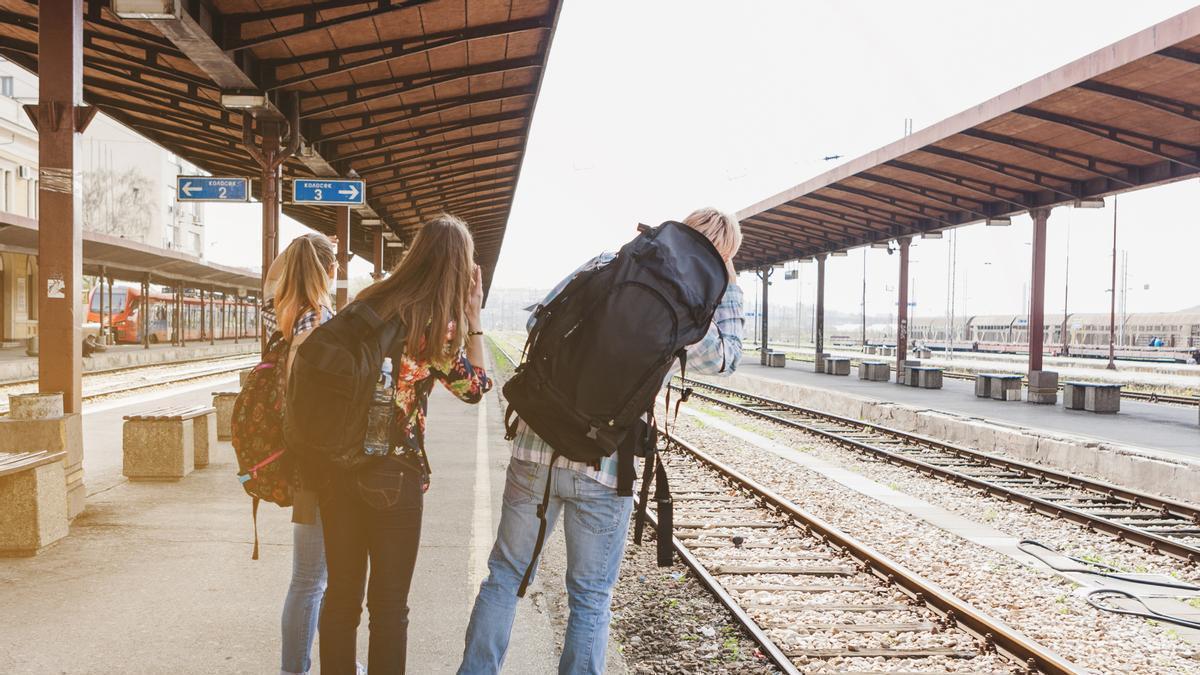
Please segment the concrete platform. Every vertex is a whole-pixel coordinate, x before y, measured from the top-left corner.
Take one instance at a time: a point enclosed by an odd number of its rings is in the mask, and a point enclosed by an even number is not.
[[[291,512],[268,505],[260,511],[261,560],[252,562],[251,502],[235,480],[236,464],[229,442],[214,443],[210,465],[175,483],[130,483],[121,476],[121,416],[146,407],[210,402],[210,391],[237,386],[235,379],[219,383],[208,382],[96,404],[85,409],[87,510],[72,526],[69,536],[37,559],[0,561],[0,672],[9,673],[272,673],[279,669],[279,617],[291,570]],[[457,666],[469,612],[497,526],[509,449],[503,438],[502,416],[495,393],[481,406],[463,406],[438,386],[431,402],[428,444],[435,476],[426,503],[421,548],[411,596],[410,673],[450,673]],[[560,529],[548,542],[542,572],[519,611],[505,673],[555,673],[564,618],[553,609],[562,605],[565,550]],[[624,672],[616,647],[610,647],[610,672]],[[366,663],[366,613],[358,642],[362,662]]]
[[[83,359],[83,369],[84,373],[177,361],[197,360],[212,357],[255,353],[260,348],[256,338],[242,338],[236,343],[232,340],[219,340],[211,346],[208,342],[193,342],[184,347],[174,347],[167,345],[153,345],[148,349],[138,345],[111,345],[105,352],[97,353]],[[26,356],[23,348],[17,349],[0,349],[0,383],[25,380],[37,377],[37,358]]]
[[[744,362],[738,369],[739,374],[846,392],[851,394],[1004,423],[1015,426],[1046,430],[1164,451],[1200,458],[1200,431],[1195,408],[1135,401],[1122,401],[1121,412],[1113,415],[1101,415],[1088,412],[1066,410],[1061,406],[1006,403],[975,397],[973,381],[945,379],[941,390],[929,390],[850,378],[830,378],[808,371],[806,364],[792,363],[785,369],[771,369]]]

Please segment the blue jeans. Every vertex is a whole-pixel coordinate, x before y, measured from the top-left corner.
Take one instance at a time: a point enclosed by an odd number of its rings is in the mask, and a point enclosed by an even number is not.
[[[633,502],[631,497],[619,497],[615,490],[567,468],[554,468],[547,512],[547,539],[563,511],[567,556],[566,584],[570,611],[559,668],[559,674],[599,674],[604,671],[612,593],[624,550]],[[497,538],[489,558],[489,577],[482,583],[470,619],[459,675],[498,674],[507,651],[518,599],[516,592],[533,552],[539,527],[538,512],[550,467],[513,458],[508,468],[501,519]]]
[[[285,673],[303,674],[308,672],[311,666],[311,651],[327,581],[327,574],[322,525],[319,512],[314,524],[293,523],[293,572],[282,614],[282,649],[281,670]]]

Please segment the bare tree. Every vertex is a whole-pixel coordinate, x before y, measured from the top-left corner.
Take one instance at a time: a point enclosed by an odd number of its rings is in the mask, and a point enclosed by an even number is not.
[[[154,206],[152,182],[139,168],[130,168],[119,172],[107,168],[85,172],[83,179],[83,213],[84,229],[145,242],[150,232]]]

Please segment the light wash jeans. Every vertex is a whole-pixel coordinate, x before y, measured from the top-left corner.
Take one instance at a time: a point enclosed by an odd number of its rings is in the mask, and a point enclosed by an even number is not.
[[[564,528],[567,550],[566,584],[570,611],[558,673],[565,675],[601,674],[604,670],[609,628],[611,599],[625,545],[633,502],[632,497],[619,497],[616,491],[568,468],[553,468],[551,496],[547,511],[547,540],[559,516],[565,511]],[[534,548],[539,526],[537,507],[542,502],[549,466],[513,459],[508,468],[501,519],[497,538],[488,561],[489,577],[482,583],[471,616],[459,675],[498,674],[507,651],[518,600],[516,593]]]
[[[319,511],[314,524],[293,523],[293,571],[281,619],[282,639],[281,672],[287,674],[306,674],[311,666],[311,649],[316,632],[327,581],[327,573],[322,526]]]

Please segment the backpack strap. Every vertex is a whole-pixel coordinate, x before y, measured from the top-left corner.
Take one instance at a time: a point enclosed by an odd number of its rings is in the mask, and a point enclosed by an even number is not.
[[[657,562],[659,567],[670,567],[673,562],[672,535],[673,525],[673,501],[670,494],[670,490],[665,468],[661,460],[657,464],[655,477],[656,485],[655,492],[657,527]]]
[[[635,520],[634,539],[635,544],[640,545],[645,524],[647,504],[650,484],[654,477],[654,470],[657,459],[657,448],[652,447],[647,449],[641,486],[639,496],[638,506]]]
[[[550,463],[547,470],[547,476],[542,503],[538,505],[537,510],[539,521],[539,528],[535,546],[517,592],[518,597],[523,598],[539,561],[539,557],[543,547],[547,526],[546,514],[548,506],[553,478],[553,466],[559,456],[559,452],[555,450],[552,454]]]
[[[259,537],[257,527],[257,516],[260,499],[259,497],[255,496],[252,502],[252,516],[254,532],[254,543],[252,555],[252,560],[259,560]]]
[[[517,431],[518,424],[520,420],[519,416],[514,409],[510,402],[506,409],[504,422],[505,432],[505,440],[510,441],[515,439]]]

